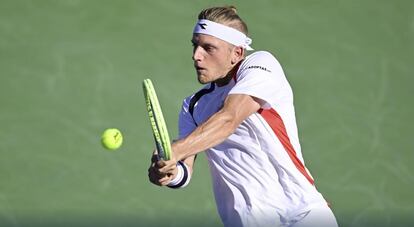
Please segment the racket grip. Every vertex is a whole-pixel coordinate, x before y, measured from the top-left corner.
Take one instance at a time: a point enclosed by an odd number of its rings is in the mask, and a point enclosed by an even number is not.
[[[156,140],[157,155],[158,160],[164,160],[164,152],[163,148],[160,143],[159,144]]]

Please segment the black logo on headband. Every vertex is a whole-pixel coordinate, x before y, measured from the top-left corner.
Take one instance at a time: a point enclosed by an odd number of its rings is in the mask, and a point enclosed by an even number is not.
[[[205,23],[198,23],[198,25],[203,29],[207,29],[205,27],[208,25]]]

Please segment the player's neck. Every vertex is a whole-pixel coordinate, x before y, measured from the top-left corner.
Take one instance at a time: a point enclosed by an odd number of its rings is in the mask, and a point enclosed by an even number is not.
[[[227,85],[231,80],[232,79],[232,75],[230,74],[226,75],[226,76],[215,81],[215,84],[219,87],[221,87]]]
[[[216,85],[219,87],[221,87],[227,85],[232,79],[236,79],[236,75],[240,65],[243,61],[242,59],[241,61],[236,64],[227,74],[226,76],[215,81]]]

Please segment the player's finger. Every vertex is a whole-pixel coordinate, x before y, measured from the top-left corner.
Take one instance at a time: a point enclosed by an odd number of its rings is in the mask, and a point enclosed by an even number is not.
[[[151,183],[155,184],[156,185],[161,186],[160,182],[159,181],[160,178],[152,171],[149,171],[148,173],[148,177]]]
[[[158,161],[151,164],[152,171],[155,171],[153,172],[159,175],[163,174],[166,175],[159,170],[166,164],[164,164],[160,161]]]
[[[148,175],[150,182],[159,186],[162,186],[167,184],[169,183],[165,183],[170,181],[170,177],[169,176],[165,174],[161,174],[157,173],[156,169],[152,168],[151,167],[148,171]]]
[[[159,178],[163,177],[167,174],[163,173],[160,172],[158,167],[156,166],[151,165],[148,170],[148,173],[150,173]]]
[[[166,176],[168,174],[161,172],[159,168],[153,167],[155,168],[151,168],[151,172],[154,173],[152,174],[158,178],[161,178]]]
[[[160,173],[165,173],[163,174],[172,173],[176,168],[176,163],[172,161],[166,161],[164,162],[165,166],[159,169]]]
[[[167,176],[162,178],[159,180],[159,182],[161,186],[165,186],[169,184],[171,181],[171,177]]]
[[[167,165],[166,161],[162,160],[160,160],[156,162],[156,167],[161,168]]]
[[[170,173],[176,168],[176,164],[174,162],[164,161],[155,167],[158,168],[158,172],[161,174],[165,174]]]

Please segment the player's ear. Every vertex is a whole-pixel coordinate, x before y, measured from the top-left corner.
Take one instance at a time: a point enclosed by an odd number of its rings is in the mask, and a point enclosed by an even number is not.
[[[245,51],[243,47],[235,46],[233,49],[232,53],[232,57],[231,62],[232,64],[236,64],[241,60],[244,58],[244,51]]]

